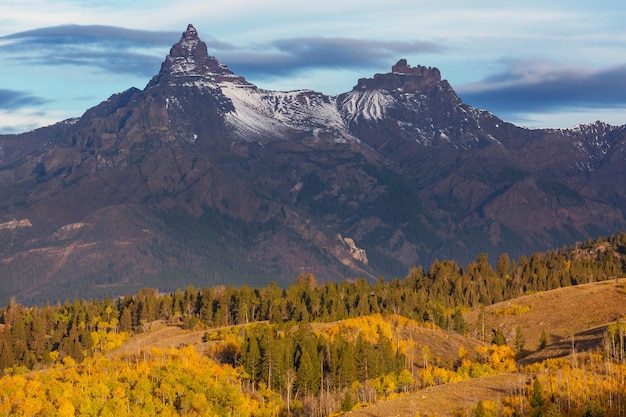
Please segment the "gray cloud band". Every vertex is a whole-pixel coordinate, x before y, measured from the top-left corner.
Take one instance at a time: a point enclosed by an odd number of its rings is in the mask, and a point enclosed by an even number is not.
[[[0,89],[0,109],[10,111],[25,107],[39,106],[45,104],[49,101],[41,97],[34,96],[27,92],[7,89]]]
[[[474,106],[486,108],[497,113],[512,113],[532,111],[554,111],[579,108],[610,108],[626,106],[626,64],[609,68],[592,70],[585,68],[575,68],[555,65],[546,71],[543,64],[533,68],[532,64],[526,63],[524,70],[512,65],[507,71],[491,76],[480,82],[457,87],[457,91],[464,101]]]

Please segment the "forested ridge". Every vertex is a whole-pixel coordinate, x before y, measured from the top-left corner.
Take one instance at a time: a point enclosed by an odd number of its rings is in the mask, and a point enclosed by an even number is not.
[[[315,275],[302,275],[287,289],[272,284],[263,288],[225,286],[197,289],[190,287],[165,295],[152,288],[116,299],[67,301],[53,305],[26,307],[11,301],[0,313],[0,410],[8,415],[212,415],[325,415],[402,392],[493,373],[514,371],[517,346],[508,346],[497,338],[478,341],[473,351],[461,347],[454,360],[432,357],[424,348],[416,358],[410,329],[422,327],[466,334],[469,326],[462,317],[464,311],[535,292],[626,276],[626,232],[621,234],[512,260],[503,253],[493,267],[487,254],[480,254],[464,268],[452,260],[434,261],[427,270],[414,266],[404,278],[319,283]],[[625,410],[624,397],[612,389],[623,375],[624,349],[622,327],[618,322],[607,337],[610,342],[602,355],[582,362],[585,376],[594,375],[595,395],[576,400],[560,398],[565,391],[546,391],[543,401],[533,400],[531,387],[496,406],[514,413],[533,413],[557,407],[563,415],[581,415],[595,402],[611,401],[605,408],[609,416]],[[115,358],[108,355],[134,334],[148,332],[155,320],[190,330],[205,330],[203,353],[191,347],[149,351]],[[566,369],[564,364],[533,365],[542,376],[535,380],[553,390],[556,382],[551,382],[549,369]],[[92,378],[100,382],[100,391],[86,390]],[[492,403],[477,404],[478,413],[489,412]],[[611,389],[609,394],[598,388],[598,380]],[[214,384],[201,380],[211,373]],[[570,361],[567,369],[581,369]]]

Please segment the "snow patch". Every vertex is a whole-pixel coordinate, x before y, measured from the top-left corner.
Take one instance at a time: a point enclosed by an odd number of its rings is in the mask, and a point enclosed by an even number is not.
[[[13,230],[20,228],[32,227],[32,224],[29,219],[24,219],[16,220],[18,219],[14,219],[8,222],[0,223],[0,230],[4,229],[8,229]]]
[[[350,136],[333,99],[325,95],[308,90],[299,90],[287,92],[266,91],[249,84],[226,82],[217,83],[223,95],[231,101],[235,110],[225,114],[226,121],[241,134],[257,136],[262,135],[277,138],[286,137],[296,131],[307,132],[317,136],[330,132],[335,137],[337,142],[345,142]]]
[[[341,111],[344,116],[349,122],[360,117],[366,120],[381,120],[385,117],[388,108],[396,103],[396,99],[385,90],[366,90],[364,91],[352,91],[347,94],[345,99],[341,105]]]

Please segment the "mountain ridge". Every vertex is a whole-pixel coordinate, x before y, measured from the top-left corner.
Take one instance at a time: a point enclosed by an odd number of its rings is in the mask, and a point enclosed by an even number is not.
[[[191,24],[165,58],[160,71],[142,90],[132,88],[114,95],[77,118],[18,135],[0,135],[0,224],[31,223],[29,227],[0,228],[0,290],[28,301],[76,290],[78,296],[95,291],[132,291],[142,286],[172,287],[172,279],[204,285],[294,279],[300,273],[316,273],[322,280],[403,275],[410,266],[448,257],[466,263],[480,252],[522,254],[622,231],[626,225],[625,126],[611,126],[600,122],[567,129],[524,129],[503,121],[489,112],[465,105],[435,67],[411,66],[402,58],[387,73],[360,80],[350,92],[329,96],[309,90],[278,92],[260,89],[212,58]]]

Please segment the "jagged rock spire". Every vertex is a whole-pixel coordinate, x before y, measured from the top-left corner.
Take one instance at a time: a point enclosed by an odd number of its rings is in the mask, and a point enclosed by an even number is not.
[[[397,89],[402,89],[406,91],[417,91],[442,81],[439,69],[432,67],[427,67],[419,65],[415,67],[409,66],[406,59],[400,59],[396,64],[392,66],[392,72],[384,74],[375,74],[373,79],[360,79],[354,90],[383,89],[391,91]]]
[[[208,56],[207,48],[205,43],[199,39],[197,32],[193,25],[189,24],[185,32],[184,31],[179,42],[173,45],[170,51],[169,57],[174,58],[182,58],[189,61],[192,57],[195,63],[199,62],[201,63],[209,58],[214,58]]]
[[[427,67],[420,65],[416,67],[412,67],[408,64],[406,59],[400,59],[392,68],[392,72],[396,73],[419,76],[419,77],[423,77],[425,83],[433,83],[441,81],[441,75],[439,69],[434,67]]]
[[[206,43],[200,39],[194,26],[190,23],[186,30],[182,35],[180,41],[173,45],[168,56],[162,64],[159,74],[154,77],[147,86],[150,87],[159,84],[166,79],[168,83],[180,84],[197,80],[202,79],[212,82],[216,82],[225,80],[245,82],[243,78],[235,75],[227,66],[222,64],[214,57],[208,54]]]

